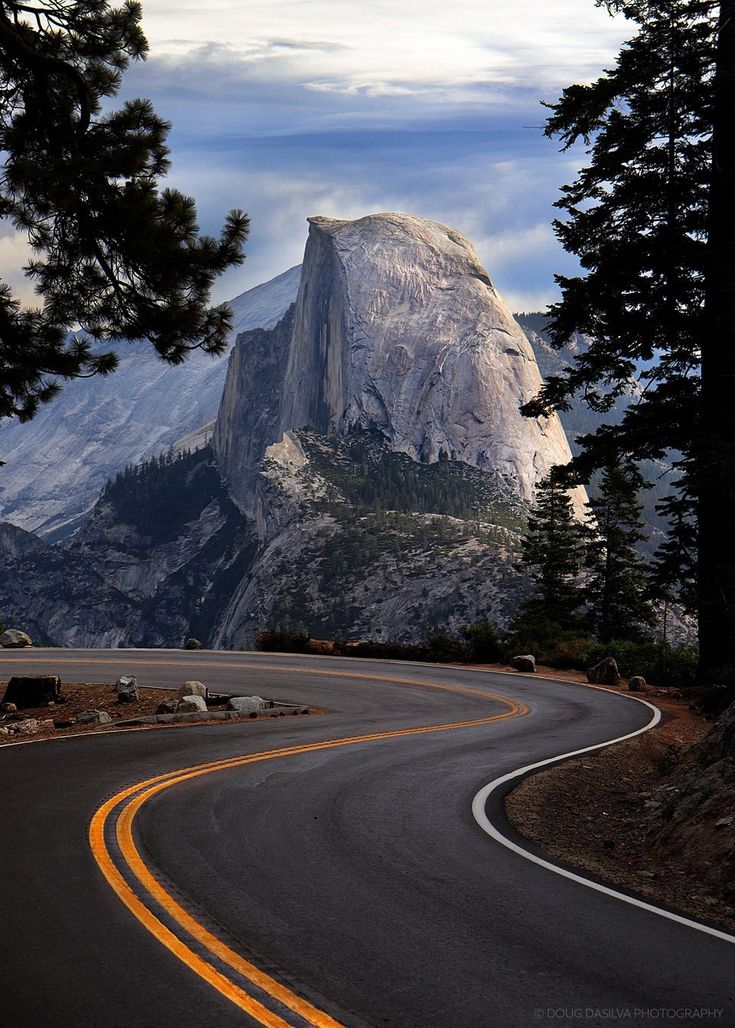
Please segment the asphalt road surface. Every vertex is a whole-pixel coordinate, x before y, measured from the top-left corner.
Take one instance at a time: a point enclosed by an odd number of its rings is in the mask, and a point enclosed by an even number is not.
[[[5,1028],[216,1028],[252,1024],[475,1028],[535,1025],[679,1024],[689,1022],[735,1026],[735,945],[551,873],[491,840],[472,816],[472,799],[486,783],[518,767],[636,731],[650,721],[651,709],[621,696],[541,679],[401,663],[222,652],[1,650],[0,680],[22,672],[57,672],[67,681],[110,681],[132,672],[142,685],[172,687],[194,677],[216,690],[315,704],[327,715],[106,734],[0,748],[0,1025]],[[522,843],[503,819],[501,796],[493,795],[486,814],[512,838]]]

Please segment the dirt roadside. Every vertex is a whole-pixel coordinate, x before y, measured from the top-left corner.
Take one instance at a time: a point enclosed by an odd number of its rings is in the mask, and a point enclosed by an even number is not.
[[[512,791],[505,802],[510,823],[551,857],[689,916],[734,932],[735,928],[735,767],[730,761],[715,759],[718,731],[673,690],[651,688],[644,696],[662,710],[661,724],[641,736],[534,774]],[[538,667],[537,675],[587,685],[583,675]],[[631,695],[625,685],[611,691]]]

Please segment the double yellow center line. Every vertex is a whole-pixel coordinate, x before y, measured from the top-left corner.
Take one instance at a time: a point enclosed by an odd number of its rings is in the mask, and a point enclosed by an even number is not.
[[[96,861],[107,881],[127,908],[156,939],[224,997],[260,1024],[277,1028],[288,1028],[295,1023],[324,1028],[339,1028],[339,1023],[248,961],[205,928],[163,887],[142,859],[134,840],[133,826],[136,815],[148,800],[177,784],[207,775],[265,761],[379,741],[480,726],[520,716],[528,712],[526,705],[497,694],[481,690],[409,679],[390,679],[372,675],[343,673],[341,677],[367,678],[473,694],[502,704],[506,709],[502,713],[480,718],[428,726],[381,732],[263,751],[183,768],[139,782],[119,792],[104,803],[93,816],[89,831],[89,843]],[[108,843],[113,820],[118,851],[113,859]],[[149,905],[152,900],[173,927],[166,925]],[[255,987],[256,995],[251,995],[242,985],[243,979]],[[234,972],[238,980],[230,980],[227,969]]]

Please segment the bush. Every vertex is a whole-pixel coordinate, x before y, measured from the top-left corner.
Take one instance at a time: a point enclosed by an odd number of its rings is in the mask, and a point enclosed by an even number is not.
[[[504,648],[504,658],[509,661],[514,655],[527,653],[535,655],[538,663],[553,667],[568,669],[573,668],[583,670],[587,665],[588,654],[593,642],[582,633],[580,627],[563,627],[558,622],[533,614],[527,614],[515,619],[511,626]]]
[[[469,655],[469,649],[466,643],[454,637],[444,634],[438,634],[429,637],[426,641],[427,660],[437,662],[467,662]]]
[[[367,641],[337,643],[334,648],[339,655],[355,657],[421,661],[425,661],[427,657],[426,647],[418,644],[408,644],[386,641],[367,640]]]
[[[497,662],[503,656],[504,648],[500,638],[495,628],[489,621],[485,621],[465,626],[462,630],[462,634],[467,643],[467,656],[470,661],[481,663],[490,663]]]
[[[591,667],[609,655],[615,659],[622,676],[627,678],[636,675],[641,675],[650,683],[662,686],[689,687],[694,683],[697,669],[698,653],[696,646],[672,646],[651,641],[637,642],[622,640],[614,640],[607,643],[595,643],[589,650],[587,666]]]
[[[589,655],[594,645],[593,641],[588,637],[570,633],[569,635],[563,634],[550,648],[543,656],[543,663],[558,669],[571,669],[584,670],[590,666]]]
[[[268,630],[260,633],[256,636],[255,643],[256,650],[267,652],[303,653],[309,652],[309,640],[307,636]]]

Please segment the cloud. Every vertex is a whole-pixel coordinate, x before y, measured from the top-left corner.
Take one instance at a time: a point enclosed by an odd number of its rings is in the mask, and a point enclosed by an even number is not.
[[[302,260],[307,216],[321,213],[350,218],[381,210],[406,210],[454,225],[472,238],[495,283],[515,308],[542,305],[554,296],[553,273],[573,269],[574,260],[562,252],[550,228],[559,184],[568,180],[581,153],[562,155],[541,134],[544,116],[538,98],[554,99],[566,83],[592,79],[611,58],[630,26],[621,19],[612,20],[590,0],[497,0],[485,7],[472,0],[250,0],[176,0],[145,0],[143,23],[151,44],[151,57],[124,75],[122,97],[150,96],[158,112],[173,123],[171,184],[196,197],[202,230],[216,233],[229,207],[242,207],[250,213],[253,226],[246,265],[225,275],[217,285],[217,299],[228,298]],[[2,267],[22,267],[21,249],[0,239]]]
[[[493,5],[481,8],[472,0],[371,0],[274,0],[221,0],[212,4],[177,2],[173,18],[169,0],[146,0],[143,23],[155,53],[180,57],[203,42],[225,41],[234,53],[245,63],[277,64],[265,70],[272,79],[287,76],[302,82],[331,83],[334,89],[357,90],[374,85],[452,87],[459,83],[496,81],[564,83],[569,74],[592,74],[623,38],[624,28],[589,0],[494,0]]]

